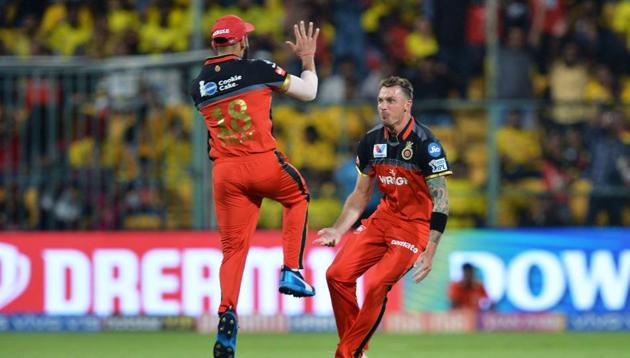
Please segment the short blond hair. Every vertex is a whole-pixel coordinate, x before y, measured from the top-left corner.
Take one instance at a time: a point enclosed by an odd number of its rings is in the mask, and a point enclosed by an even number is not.
[[[396,76],[391,76],[380,81],[380,88],[385,87],[392,87],[399,86],[407,97],[408,99],[413,100],[413,87],[409,80],[405,78]]]

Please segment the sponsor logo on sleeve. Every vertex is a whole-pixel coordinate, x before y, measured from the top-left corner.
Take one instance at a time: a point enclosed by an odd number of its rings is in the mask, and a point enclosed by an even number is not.
[[[428,145],[428,151],[429,155],[435,158],[440,156],[442,152],[440,145],[434,142],[433,142]]]
[[[436,173],[441,172],[447,170],[447,164],[445,158],[439,158],[441,159],[436,159],[429,162],[430,167],[431,165],[432,173]]]
[[[386,158],[387,156],[387,144],[375,144],[373,148],[373,157],[376,158]]]
[[[214,95],[217,91],[218,88],[216,83],[214,82],[210,82],[200,81],[199,84],[199,88],[201,97],[210,96]]]

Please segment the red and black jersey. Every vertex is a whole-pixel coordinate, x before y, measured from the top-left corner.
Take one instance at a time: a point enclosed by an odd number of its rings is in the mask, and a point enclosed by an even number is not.
[[[271,62],[262,60],[244,60],[233,54],[206,59],[199,75],[193,80],[191,93],[194,103],[203,116],[209,132],[209,155],[211,159],[226,157],[243,156],[276,150],[276,141],[272,134],[271,110],[272,90],[283,92],[288,88],[289,78],[285,70]]]
[[[378,188],[383,194],[383,198],[376,211],[373,215],[393,216],[406,221],[430,221],[433,204],[427,185],[426,180],[436,177],[452,174],[443,148],[440,142],[426,126],[411,118],[404,130],[395,137],[390,136],[387,130],[381,124],[371,130],[362,138],[359,144],[356,162],[358,169],[362,174],[376,177]]]

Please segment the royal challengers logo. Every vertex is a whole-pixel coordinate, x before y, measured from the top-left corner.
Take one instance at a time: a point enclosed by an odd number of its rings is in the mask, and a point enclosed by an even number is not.
[[[412,158],[413,154],[413,150],[412,148],[413,142],[406,142],[405,146],[402,151],[401,154],[403,159],[408,160]]]

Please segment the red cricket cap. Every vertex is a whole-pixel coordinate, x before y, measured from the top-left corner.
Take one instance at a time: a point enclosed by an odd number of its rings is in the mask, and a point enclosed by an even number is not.
[[[242,40],[245,35],[255,29],[253,25],[243,20],[239,17],[235,15],[227,15],[218,19],[213,26],[211,32],[210,36],[212,39],[214,46],[223,46],[232,45]],[[217,42],[219,38],[227,40]]]

